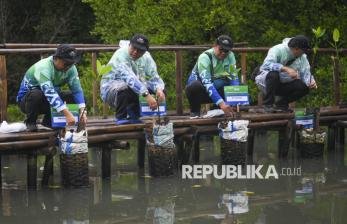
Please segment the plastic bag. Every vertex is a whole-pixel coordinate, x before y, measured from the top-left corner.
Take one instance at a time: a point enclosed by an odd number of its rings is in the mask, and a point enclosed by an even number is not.
[[[0,132],[3,133],[9,133],[25,131],[26,129],[26,125],[23,123],[18,122],[9,124],[5,121],[4,120],[1,124],[0,128]]]
[[[59,138],[59,144],[61,152],[65,154],[70,154],[87,153],[88,151],[88,137],[87,132],[86,130],[82,130],[79,132],[72,131],[67,131],[64,135]]]
[[[153,127],[153,131],[152,131],[154,143],[155,145],[165,147],[172,148],[174,147],[174,143],[173,141],[174,137],[173,124],[174,123],[170,122],[165,125],[161,125],[155,124]]]
[[[224,115],[224,111],[220,109],[216,109],[208,111],[206,115],[203,116],[203,118],[207,118],[216,117]]]
[[[220,137],[224,139],[237,141],[240,142],[245,142],[247,141],[248,133],[248,128],[249,121],[247,120],[237,120],[233,121],[229,121],[225,127],[224,128],[225,122],[220,122],[218,125],[219,133]]]

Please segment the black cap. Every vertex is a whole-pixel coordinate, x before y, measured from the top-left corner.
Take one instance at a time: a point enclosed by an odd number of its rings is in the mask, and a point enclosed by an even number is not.
[[[81,56],[74,47],[68,44],[63,44],[59,45],[54,55],[52,55],[63,60],[69,63],[74,64],[79,62],[81,58]]]
[[[218,37],[216,41],[217,45],[221,46],[223,49],[227,50],[231,50],[233,47],[233,42],[231,38],[232,37],[230,37],[226,35],[222,35]]]
[[[307,37],[303,35],[298,35],[290,39],[288,43],[288,47],[293,48],[298,48],[302,50],[306,53],[307,51],[311,49],[311,48],[308,37]]]
[[[134,48],[139,49],[144,51],[148,51],[149,47],[149,42],[147,37],[141,34],[137,34],[135,35],[131,38],[130,43]]]

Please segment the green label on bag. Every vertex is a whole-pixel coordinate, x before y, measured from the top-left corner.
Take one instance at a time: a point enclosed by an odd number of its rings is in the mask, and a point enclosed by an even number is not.
[[[157,110],[151,110],[145,97],[141,96],[139,98],[140,106],[141,116],[153,116],[162,115],[166,115],[166,102],[161,102],[161,104],[159,106],[159,111]]]
[[[246,85],[240,85],[236,86],[225,86],[224,89],[224,93],[226,101],[229,105],[239,105],[237,104],[244,105],[249,105],[249,99],[248,90],[248,86]]]
[[[66,120],[65,116],[63,112],[58,112],[53,108],[51,108],[52,126],[53,127],[65,127],[66,125]],[[68,109],[73,115],[75,119],[76,122],[80,121],[79,120],[79,108],[77,104],[66,104],[66,105]]]

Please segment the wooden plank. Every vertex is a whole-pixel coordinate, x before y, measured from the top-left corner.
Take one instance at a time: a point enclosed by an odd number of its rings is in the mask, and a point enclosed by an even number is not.
[[[333,63],[333,75],[334,89],[334,93],[335,105],[339,105],[340,103],[341,97],[340,80],[341,73],[340,68],[340,62],[338,58],[336,57],[332,57]]]
[[[183,106],[182,83],[182,76],[183,78],[182,71],[182,56],[181,51],[175,51],[175,55],[176,75],[176,111],[178,115],[182,115],[183,113]]]
[[[243,52],[241,54],[241,83],[243,84],[247,84],[247,53]]]
[[[6,60],[6,56],[2,55],[0,55],[0,120],[1,122],[5,120],[7,120],[7,75]]]
[[[98,114],[97,98],[98,96],[98,86],[97,79],[95,78],[93,78],[93,90],[92,94],[93,98],[92,102],[93,104],[93,114],[94,116]],[[98,77],[97,64],[97,54],[96,52],[92,52],[92,58],[91,60],[93,73],[97,75],[95,76]]]

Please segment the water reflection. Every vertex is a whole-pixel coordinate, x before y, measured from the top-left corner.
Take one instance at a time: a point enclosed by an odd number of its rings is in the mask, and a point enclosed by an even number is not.
[[[320,159],[304,160],[295,156],[292,148],[288,160],[278,160],[276,156],[278,146],[272,142],[277,142],[275,134],[262,132],[255,141],[255,145],[259,144],[261,153],[255,148],[254,163],[259,164],[275,164],[277,169],[301,167],[301,176],[282,176],[278,179],[218,180],[210,176],[203,180],[183,180],[177,176],[166,178],[149,178],[147,170],[138,170],[136,166],[136,152],[133,148],[129,151],[113,151],[113,158],[112,179],[102,181],[100,169],[100,153],[91,149],[90,156],[90,188],[66,189],[60,187],[59,173],[55,173],[56,178],[48,189],[40,189],[36,191],[28,191],[25,187],[25,175],[17,175],[23,171],[15,172],[11,161],[18,158],[7,157],[2,161],[3,165],[10,168],[4,170],[3,182],[6,187],[2,190],[0,208],[0,223],[44,223],[54,224],[117,223],[178,224],[209,223],[227,224],[236,223],[269,224],[273,223],[280,224],[292,223],[317,224],[324,224],[328,223],[343,224],[347,218],[347,169],[343,163],[331,164],[326,156]],[[201,164],[219,164],[219,142],[214,137],[214,142],[207,138],[201,145]],[[21,166],[17,161],[15,166]],[[55,171],[60,169],[56,166]]]

